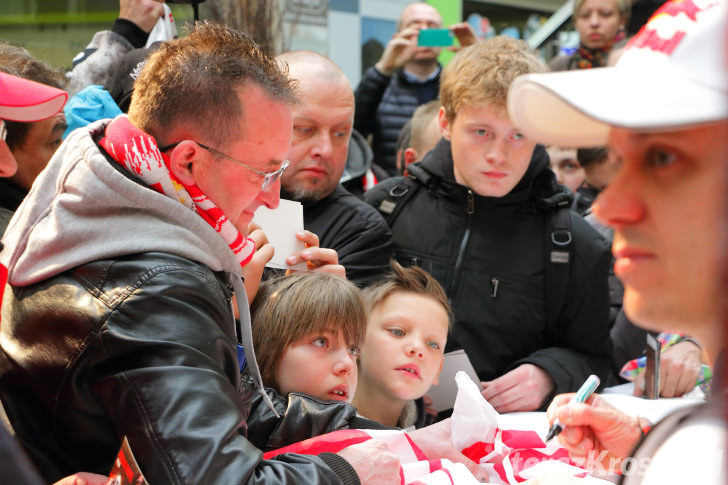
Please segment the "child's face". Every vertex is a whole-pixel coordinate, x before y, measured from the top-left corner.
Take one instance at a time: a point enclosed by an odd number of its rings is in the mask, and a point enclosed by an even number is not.
[[[279,385],[279,390],[283,395],[293,392],[303,393],[320,399],[351,402],[357,385],[357,372],[356,357],[359,351],[357,347],[345,342],[343,334],[330,331],[308,335],[285,349],[276,368],[275,377]]]
[[[437,302],[431,298],[412,292],[399,291],[389,296],[371,311],[369,316],[366,337],[360,353],[360,374],[362,380],[369,380],[370,389],[380,389],[394,399],[403,400],[411,400],[423,396],[432,384],[437,382],[437,378],[442,367],[444,351],[448,330],[448,316],[444,308]]]

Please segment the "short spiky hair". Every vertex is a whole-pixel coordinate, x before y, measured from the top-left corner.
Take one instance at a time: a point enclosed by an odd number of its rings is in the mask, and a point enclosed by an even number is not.
[[[276,368],[285,349],[308,335],[326,331],[341,332],[348,344],[358,346],[362,343],[366,330],[366,312],[362,293],[355,285],[341,277],[324,273],[311,273],[301,272],[268,280],[262,284],[251,306],[251,317],[254,348],[264,384],[278,390],[278,383],[275,378]]]
[[[363,290],[368,313],[369,313],[391,295],[398,292],[412,292],[432,299],[441,305],[445,310],[448,316],[448,328],[452,323],[452,310],[445,292],[439,283],[426,271],[416,266],[403,267],[395,261],[391,261],[390,265],[392,269],[391,273]]]
[[[197,23],[187,36],[167,42],[150,56],[135,83],[128,117],[135,126],[154,136],[162,143],[170,143],[165,138],[166,133],[177,126],[189,126],[197,130],[207,143],[221,145],[242,134],[233,132],[238,126],[232,120],[240,120],[244,115],[239,102],[237,90],[249,83],[259,86],[271,100],[292,104],[297,101],[294,92],[294,83],[272,58],[265,54],[253,40],[244,33],[223,25],[206,22]]]
[[[546,66],[528,46],[525,41],[513,39],[503,36],[498,36],[463,48],[443,70],[441,78],[440,99],[448,121],[453,122],[462,105],[469,105],[488,103],[499,109],[505,109],[508,90],[512,82],[522,74],[547,72]]]

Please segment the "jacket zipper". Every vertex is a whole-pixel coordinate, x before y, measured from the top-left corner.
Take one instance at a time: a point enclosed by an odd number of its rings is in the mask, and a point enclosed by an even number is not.
[[[466,205],[467,223],[465,231],[459,247],[458,255],[457,255],[453,279],[452,279],[450,291],[448,292],[451,296],[450,301],[455,301],[455,297],[452,286],[459,280],[459,275],[470,236],[474,211],[474,197],[472,191],[468,188]]]

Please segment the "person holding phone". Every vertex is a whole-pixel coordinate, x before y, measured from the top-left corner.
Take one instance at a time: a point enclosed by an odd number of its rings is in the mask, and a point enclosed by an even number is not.
[[[372,147],[374,154],[374,161],[391,175],[397,175],[396,158],[397,137],[401,129],[418,106],[438,97],[441,66],[437,59],[443,47],[417,45],[420,32],[426,29],[443,29],[442,15],[433,7],[423,2],[408,4],[400,14],[396,32],[386,46],[379,61],[366,71],[355,93],[355,111],[354,128],[364,136],[373,135]],[[448,27],[462,47],[476,42],[475,35],[467,23],[460,23]]]

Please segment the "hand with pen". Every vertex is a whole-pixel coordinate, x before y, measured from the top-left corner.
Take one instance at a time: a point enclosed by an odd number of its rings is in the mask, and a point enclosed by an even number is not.
[[[622,460],[628,457],[645,432],[646,425],[639,418],[622,413],[595,394],[582,403],[571,402],[576,394],[570,393],[556,396],[547,410],[547,415],[550,426],[558,418],[564,430],[558,435],[559,443],[568,450],[571,459],[576,463],[583,466],[590,465],[603,467],[603,470],[612,471],[619,470]]]

